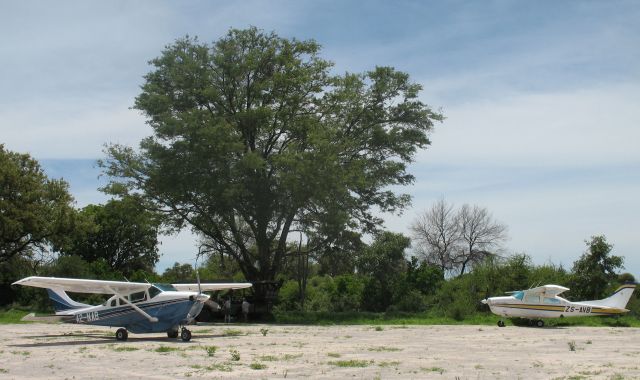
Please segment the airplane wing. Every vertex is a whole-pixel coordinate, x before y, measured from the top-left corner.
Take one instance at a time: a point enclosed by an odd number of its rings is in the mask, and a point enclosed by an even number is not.
[[[250,283],[201,283],[200,287],[202,291],[232,290],[247,288],[251,287],[253,285]],[[193,284],[172,284],[177,290],[182,291],[198,291],[198,284],[197,283]]]
[[[57,289],[79,293],[108,294],[117,294],[124,296],[137,292],[144,291],[149,288],[152,284],[144,283],[114,281],[109,281],[85,279],[61,278],[32,276],[20,280],[13,283],[13,285],[19,285],[43,288]]]
[[[528,294],[537,294],[548,297],[553,297],[558,295],[564,292],[569,290],[569,288],[564,287],[557,285],[545,285],[525,290],[523,291]]]

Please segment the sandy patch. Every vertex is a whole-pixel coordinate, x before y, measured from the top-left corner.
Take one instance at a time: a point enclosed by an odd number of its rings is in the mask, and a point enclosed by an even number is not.
[[[0,325],[0,378],[15,379],[51,378],[102,379],[143,378],[147,379],[240,378],[247,379],[262,378],[375,378],[494,379],[613,378],[640,378],[640,328],[592,328],[586,327],[544,328],[473,326],[337,326],[228,325],[192,326],[193,341],[168,340],[163,334],[130,334],[128,342],[116,342],[113,336],[116,330],[85,325],[36,324]]]

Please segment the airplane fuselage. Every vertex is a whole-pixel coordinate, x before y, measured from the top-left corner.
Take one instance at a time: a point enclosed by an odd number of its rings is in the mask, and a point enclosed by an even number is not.
[[[572,302],[560,297],[546,297],[540,302],[525,302],[512,296],[507,296],[503,297],[492,297],[487,299],[487,303],[494,314],[506,317],[518,317],[530,319],[586,316],[601,315],[619,315],[624,313],[628,310],[618,308],[592,304],[583,302]]]
[[[64,318],[62,322],[117,327],[123,327],[134,333],[145,333],[164,332],[177,326],[186,324],[201,312],[204,300],[197,292],[181,291],[167,291],[155,295],[155,297],[137,302],[133,302],[133,306],[113,297],[102,305],[92,306],[55,313]],[[136,310],[134,306],[146,313],[151,319]]]

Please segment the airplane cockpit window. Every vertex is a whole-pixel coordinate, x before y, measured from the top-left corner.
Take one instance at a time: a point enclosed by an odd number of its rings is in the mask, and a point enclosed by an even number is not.
[[[101,305],[105,306],[109,306],[111,307],[118,306],[118,303],[117,298],[115,295],[107,300]]]
[[[139,292],[130,294],[129,297],[130,302],[133,303],[144,301],[146,298],[146,291],[142,291],[144,292]]]
[[[524,292],[522,291],[517,291],[512,294],[513,297],[519,300],[522,300],[524,296]]]
[[[560,300],[559,300],[555,298],[551,298],[545,297],[544,299],[544,303],[549,304],[560,304]]]
[[[154,297],[162,292],[160,289],[159,289],[154,285],[149,288],[149,296],[150,298],[154,298]]]
[[[538,295],[532,294],[530,295],[526,295],[524,298],[524,302],[527,303],[539,303],[540,301],[540,296]]]

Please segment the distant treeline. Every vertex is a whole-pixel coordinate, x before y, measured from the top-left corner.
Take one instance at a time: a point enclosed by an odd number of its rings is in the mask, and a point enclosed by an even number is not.
[[[482,263],[473,266],[471,271],[458,276],[445,275],[439,267],[413,257],[407,258],[405,252],[409,239],[398,234],[383,233],[354,259],[354,269],[341,273],[327,274],[327,266],[317,262],[309,262],[306,279],[301,279],[294,261],[280,277],[282,284],[274,311],[281,314],[288,312],[391,312],[426,313],[434,317],[443,317],[461,320],[489,312],[487,307],[480,303],[480,299],[541,284],[559,284],[572,288],[564,296],[572,300],[602,298],[621,284],[635,280],[631,274],[615,274],[615,268],[605,267],[612,261],[621,265],[621,258],[609,254],[611,247],[602,236],[593,237],[588,243],[588,251],[574,263],[571,271],[555,264],[534,265],[527,254],[517,254],[504,258],[494,255],[487,256]],[[39,289],[8,286],[10,282],[33,273],[33,263],[17,259],[5,265],[0,275],[3,283],[2,299],[5,306],[20,306],[38,310],[51,310],[45,292]],[[123,280],[122,274],[114,270],[102,259],[90,262],[74,255],[62,255],[49,264],[38,266],[38,275],[49,276]],[[139,270],[130,274],[129,280],[172,283],[195,281],[195,270],[191,265],[177,263],[160,274],[150,271]],[[236,264],[219,256],[212,256],[199,267],[200,278],[210,280],[245,280]],[[636,292],[628,306],[633,316],[640,317],[640,302]],[[103,297],[75,295],[86,302],[102,302]]]

